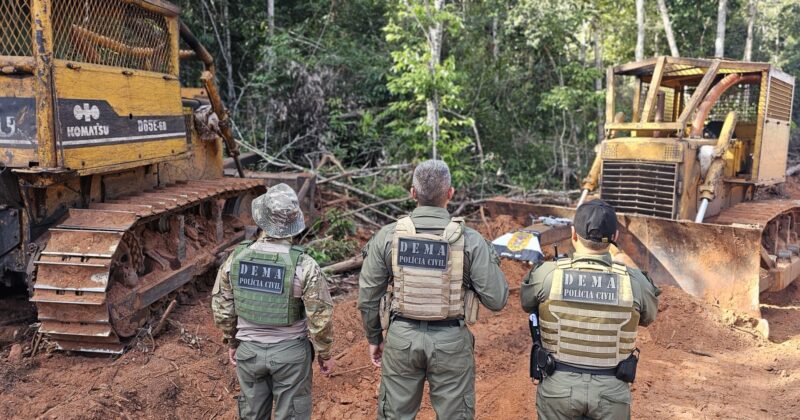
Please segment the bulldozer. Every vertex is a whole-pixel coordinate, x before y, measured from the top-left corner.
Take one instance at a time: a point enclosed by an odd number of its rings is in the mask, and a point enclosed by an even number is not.
[[[760,295],[780,291],[800,276],[798,229],[800,221],[800,201],[780,198],[780,187],[785,184],[795,79],[771,64],[717,59],[662,57],[607,68],[604,138],[596,148],[596,157],[583,184],[578,206],[591,195],[609,202],[617,210],[621,235],[618,246],[622,257],[644,270],[658,284],[677,285],[688,293],[719,306],[752,317],[759,332],[768,336],[768,323],[760,317]],[[497,197],[486,204],[491,215],[508,214],[520,218],[551,216],[571,219],[575,208],[531,204]]]
[[[0,285],[28,287],[41,324],[38,330],[64,351],[122,353],[128,339],[164,309],[165,305],[211,270],[231,247],[255,232],[250,215],[250,201],[281,177],[246,177],[231,130],[231,122],[214,82],[214,59],[180,19],[180,8],[164,0],[0,0],[0,179]],[[202,64],[200,88],[181,88],[181,62]],[[216,131],[201,132],[197,111],[206,106],[213,110]],[[224,145],[232,161],[237,177],[224,177]],[[302,178],[301,197],[307,196],[314,179]],[[301,179],[291,175],[284,176],[288,181]]]

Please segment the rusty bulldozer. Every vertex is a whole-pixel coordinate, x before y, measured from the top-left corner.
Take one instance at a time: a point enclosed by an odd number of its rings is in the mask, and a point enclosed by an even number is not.
[[[598,147],[596,158],[584,183],[579,205],[591,192],[617,207],[622,236],[619,246],[628,257],[658,283],[676,285],[691,294],[724,308],[748,314],[758,320],[758,329],[768,336],[768,323],[760,317],[759,295],[783,290],[800,275],[798,228],[800,221],[800,201],[771,198],[769,190],[785,182],[794,87],[794,79],[770,64],[724,60],[659,57],[607,69],[605,138]],[[574,208],[535,205],[497,198],[486,205],[492,214],[509,214],[521,218],[541,216],[573,217]]]
[[[225,251],[251,233],[250,202],[271,183],[285,181],[300,191],[300,198],[313,195],[313,176],[252,174],[246,179],[231,131],[231,122],[215,86],[213,58],[179,19],[180,8],[164,0],[0,0],[0,70],[0,284],[29,286],[43,332],[63,350],[115,353],[124,351],[126,337],[131,337],[178,294],[195,287],[197,278],[213,268]],[[180,78],[181,59],[202,62],[202,88],[181,88]],[[211,107],[218,131],[200,133],[199,109]],[[232,160],[238,177],[224,177],[223,144]],[[190,48],[181,51],[181,42]]]

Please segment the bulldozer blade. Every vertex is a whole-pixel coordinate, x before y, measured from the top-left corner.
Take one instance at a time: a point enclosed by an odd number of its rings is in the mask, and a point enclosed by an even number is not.
[[[759,319],[761,227],[746,225],[734,225],[700,224],[689,221],[677,221],[646,216],[618,214],[620,237],[618,241],[619,248],[658,285],[675,285],[692,295],[724,308],[746,313]],[[524,203],[498,197],[483,204],[491,215],[511,215],[523,223],[530,223],[530,216],[552,216],[573,218],[575,208]]]
[[[664,219],[647,216],[629,215],[619,215],[621,237],[619,243],[621,249],[644,271],[657,283],[675,285],[692,295],[724,308],[747,313],[757,318],[761,318],[759,309],[761,228],[750,226],[721,225]]]

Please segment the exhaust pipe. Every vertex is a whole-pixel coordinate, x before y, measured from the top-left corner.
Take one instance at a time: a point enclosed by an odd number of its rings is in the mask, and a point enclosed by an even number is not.
[[[702,223],[709,203],[709,199],[707,198],[703,198],[695,218],[695,223]]]
[[[583,189],[579,200],[576,206],[576,208],[581,206],[584,202],[588,194],[589,190],[587,189]]]

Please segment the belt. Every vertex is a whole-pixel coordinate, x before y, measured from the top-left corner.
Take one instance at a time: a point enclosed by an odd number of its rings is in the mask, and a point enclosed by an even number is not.
[[[573,373],[588,374],[606,376],[616,376],[616,368],[595,369],[585,368],[581,368],[574,366],[562,363],[556,362],[556,366],[555,370],[560,371]]]
[[[429,321],[412,319],[396,315],[394,318],[395,321],[402,321],[411,324],[417,325],[421,325],[422,322],[426,322],[428,326],[456,327],[460,325],[460,319],[433,320]]]

